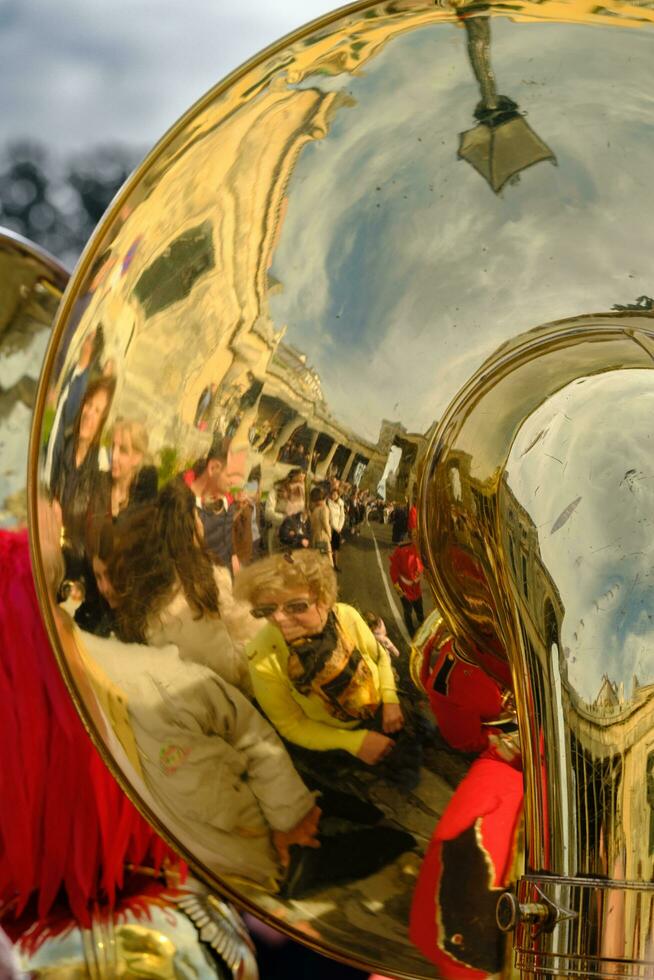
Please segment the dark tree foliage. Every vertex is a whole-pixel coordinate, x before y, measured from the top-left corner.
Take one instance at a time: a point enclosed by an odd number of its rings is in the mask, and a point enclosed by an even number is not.
[[[66,160],[57,159],[38,143],[23,141],[11,143],[0,151],[0,223],[42,246],[68,265],[73,265],[96,225],[117,191],[124,182],[141,155],[132,148],[121,146],[96,147]]]

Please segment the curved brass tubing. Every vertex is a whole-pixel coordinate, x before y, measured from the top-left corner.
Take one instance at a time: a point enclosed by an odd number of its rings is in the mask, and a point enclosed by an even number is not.
[[[653,765],[654,664],[649,623],[651,605],[652,463],[647,444],[654,393],[654,328],[649,317],[612,316],[569,321],[525,335],[481,368],[450,408],[434,436],[421,503],[421,535],[445,621],[463,648],[484,651],[484,666],[500,675],[508,662],[513,676],[525,763],[527,868],[519,883],[514,913],[504,909],[504,922],[516,925],[517,963],[524,971],[555,975],[638,976],[651,957],[651,919],[654,897],[651,881],[651,773]]]

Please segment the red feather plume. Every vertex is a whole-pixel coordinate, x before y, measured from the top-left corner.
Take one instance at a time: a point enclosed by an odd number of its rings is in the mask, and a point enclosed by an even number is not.
[[[80,926],[88,927],[98,906],[110,911],[121,903],[120,893],[125,886],[125,867],[129,864],[147,867],[156,873],[172,863],[182,876],[186,870],[177,857],[140,816],[109,773],[86,733],[61,678],[41,618],[32,577],[26,532],[0,532],[0,919],[20,918],[29,906],[43,922],[63,899]]]

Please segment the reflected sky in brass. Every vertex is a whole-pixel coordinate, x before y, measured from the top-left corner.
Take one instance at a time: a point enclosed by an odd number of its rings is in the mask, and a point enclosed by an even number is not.
[[[0,227],[0,526],[11,527],[25,523],[27,512],[26,493],[27,449],[37,383],[56,310],[69,275],[56,259],[32,243]]]
[[[624,313],[576,318],[544,326],[515,340],[487,362],[455,399],[436,431],[423,486],[423,539],[442,609],[461,647],[499,676],[508,659],[512,667],[525,768],[526,870],[518,885],[519,902],[551,902],[561,920],[571,916],[570,926],[558,924],[537,937],[527,921],[518,921],[514,943],[520,963],[526,970],[537,955],[545,971],[567,976],[601,954],[607,974],[623,960],[649,960],[653,813],[649,778],[654,762],[651,737],[654,702],[651,614],[651,540],[654,506],[651,490],[650,410],[653,394],[651,318]],[[600,917],[602,942],[594,930],[595,915]],[[588,900],[597,908],[594,916],[587,913]]]
[[[561,643],[570,685],[585,702],[591,705],[600,694],[604,678],[608,678],[628,701],[635,685],[652,683],[654,583],[650,553],[654,518],[654,479],[651,418],[654,407],[654,380],[651,371],[636,370],[582,379],[563,389],[528,420],[519,433],[508,460],[508,484],[537,527],[542,559],[557,583],[565,613],[561,630]]]
[[[494,17],[491,25],[492,55],[498,90],[518,102],[532,126],[556,154],[557,166],[543,162],[526,171],[497,198],[477,173],[456,157],[457,134],[471,128],[479,93],[466,56],[465,34],[460,24],[436,25],[398,37],[358,74],[329,80],[328,87],[347,97],[326,137],[306,147],[290,185],[288,215],[271,270],[284,288],[270,300],[274,323],[289,323],[288,337],[301,349],[309,349],[331,405],[351,425],[358,416],[352,390],[369,406],[367,438],[375,438],[377,422],[391,411],[412,431],[424,431],[441,413],[456,390],[498,345],[498,327],[509,336],[554,319],[611,307],[619,295],[651,290],[648,257],[654,247],[654,229],[642,217],[641,205],[654,147],[650,95],[640,82],[650,73],[651,37],[602,32],[600,45],[597,27],[518,23]],[[615,79],[605,68],[626,42],[630,54],[621,71],[621,98],[615,99]],[[313,75],[301,84],[324,90],[323,78]],[[447,382],[437,371],[446,362]]]

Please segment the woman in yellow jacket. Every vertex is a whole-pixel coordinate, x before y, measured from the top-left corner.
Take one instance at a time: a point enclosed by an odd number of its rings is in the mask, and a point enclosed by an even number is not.
[[[388,653],[378,643],[358,612],[348,604],[336,603],[336,576],[328,559],[312,549],[285,555],[277,554],[264,559],[243,570],[235,582],[235,596],[251,603],[252,615],[268,622],[246,647],[255,698],[276,729],[289,742],[314,751],[344,750],[368,765],[376,765],[390,753],[395,744],[392,737],[403,728],[404,722]]]

